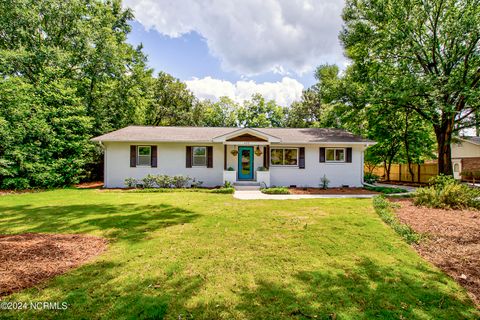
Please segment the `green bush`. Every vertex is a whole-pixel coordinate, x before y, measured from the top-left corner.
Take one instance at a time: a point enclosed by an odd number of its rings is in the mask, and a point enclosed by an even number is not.
[[[221,187],[223,188],[213,189],[209,190],[210,193],[225,194],[233,194],[235,190],[233,187]]]
[[[373,198],[373,205],[375,210],[379,215],[383,221],[392,227],[392,229],[405,239],[408,244],[417,243],[421,240],[422,236],[416,232],[407,225],[400,222],[392,210],[395,206],[391,203],[383,196],[377,196]]]
[[[363,187],[367,190],[378,192],[385,194],[389,194],[406,193],[409,191],[407,190],[402,188],[388,187],[384,187],[376,186],[374,187],[368,186]]]
[[[141,184],[142,184],[144,188],[152,188],[156,186],[156,176],[154,175],[149,174],[142,179],[141,180]]]
[[[126,178],[124,182],[125,186],[128,188],[135,188],[138,184],[138,183],[137,179],[133,178]]]
[[[366,183],[373,184],[379,181],[380,177],[377,175],[370,172],[366,172],[364,176],[364,180]]]
[[[289,189],[286,187],[274,187],[270,188],[262,188],[261,191],[262,193],[267,194],[290,194]]]
[[[434,208],[453,209],[462,209],[473,208],[480,209],[480,191],[469,187],[467,185],[461,184],[450,176],[440,175],[430,180],[431,186],[417,189],[414,194],[414,204],[418,206],[425,206]]]
[[[175,188],[184,188],[188,186],[188,183],[193,179],[187,176],[177,175],[172,177],[172,183]]]
[[[173,183],[173,178],[167,175],[156,175],[154,180],[157,187],[162,188],[171,188]]]

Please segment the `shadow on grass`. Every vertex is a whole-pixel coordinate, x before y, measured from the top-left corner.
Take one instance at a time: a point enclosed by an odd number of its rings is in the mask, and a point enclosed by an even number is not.
[[[395,268],[381,266],[365,258],[353,268],[348,270],[338,269],[338,273],[323,271],[305,271],[294,274],[290,285],[277,282],[258,280],[254,289],[243,287],[238,294],[241,301],[235,308],[244,318],[253,319],[342,319],[346,318],[365,319],[415,319],[419,318],[438,319],[477,319],[480,315],[466,295],[461,298],[462,292],[452,292],[444,289],[448,286],[451,290],[453,282],[440,272],[433,271],[420,266],[411,266]],[[218,307],[213,311],[207,305],[188,310],[193,318],[217,318],[220,313],[227,314],[233,312],[224,304],[213,302]]]
[[[303,289],[301,294],[291,289],[272,283],[260,281],[259,286],[253,291],[247,290],[242,293],[243,303],[237,307],[247,315],[261,318],[281,315],[286,318],[290,317],[326,319],[331,318],[356,317],[389,319],[442,318],[475,318],[475,309],[470,301],[460,299],[451,293],[443,291],[442,288],[448,280],[446,276],[439,272],[435,272],[418,266],[405,266],[397,269],[381,266],[368,259],[364,259],[351,269],[332,273],[321,271],[299,272],[293,277],[300,282]]]
[[[6,206],[0,207],[0,212],[4,213],[0,218],[0,233],[11,233],[11,228],[18,225],[22,226],[22,233],[28,232],[61,233],[84,233],[98,230],[103,231],[103,235],[113,240],[126,240],[137,241],[146,237],[148,232],[174,225],[188,223],[200,215],[192,211],[166,204],[152,205],[137,205],[133,204],[111,205],[85,204],[87,205],[67,205],[36,207],[29,205]]]

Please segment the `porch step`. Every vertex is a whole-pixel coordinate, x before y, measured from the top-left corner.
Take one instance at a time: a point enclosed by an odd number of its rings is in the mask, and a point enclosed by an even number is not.
[[[236,190],[259,190],[260,188],[260,183],[253,181],[244,181],[240,182],[235,182],[233,185]]]

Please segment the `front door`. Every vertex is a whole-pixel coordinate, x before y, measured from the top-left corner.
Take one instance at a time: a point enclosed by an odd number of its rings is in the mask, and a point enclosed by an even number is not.
[[[238,160],[238,176],[239,180],[253,180],[253,147],[239,147]]]

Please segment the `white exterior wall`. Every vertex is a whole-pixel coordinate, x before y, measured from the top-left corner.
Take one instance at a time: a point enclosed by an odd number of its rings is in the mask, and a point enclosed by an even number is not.
[[[150,174],[184,175],[204,182],[202,186],[211,187],[218,186],[223,184],[223,144],[217,144],[156,143],[148,142],[141,143],[115,142],[105,142],[105,174],[104,183],[106,188],[125,188],[124,182],[126,178],[132,178],[141,179]],[[130,145],[156,145],[158,154],[157,167],[155,168],[143,166],[130,167]],[[200,167],[186,168],[186,146],[213,146],[213,168]]]
[[[461,158],[480,157],[480,146],[472,143],[470,142],[462,141],[461,140],[460,145],[457,143],[452,143],[451,146],[451,155],[452,159]]]
[[[330,180],[329,187],[340,187],[343,185],[347,185],[351,187],[361,187],[363,182],[363,147],[350,145],[303,145],[305,148],[305,169],[300,169],[297,167],[292,167],[270,166],[271,177],[271,186],[286,186],[295,185],[298,187],[320,187],[320,180],[325,175]],[[326,162],[322,163],[319,162],[319,147],[334,148],[352,147],[352,163],[330,163]],[[302,147],[302,145],[292,146],[289,147]],[[271,146],[273,149],[275,146]]]
[[[134,142],[136,143],[122,142],[104,142],[105,150],[105,188],[125,188],[124,182],[126,178],[132,178],[141,179],[149,174],[184,175],[203,181],[203,186],[211,187],[223,185],[224,153],[224,147],[222,143],[208,144]],[[346,184],[352,187],[361,187],[363,180],[363,145],[277,145],[270,145],[271,148],[280,147],[305,147],[305,170],[294,167],[270,166],[270,180],[272,186],[286,186],[295,185],[299,187],[319,187],[321,178],[325,174],[330,181],[329,187],[338,187]],[[156,145],[158,154],[157,168],[139,166],[130,168],[130,145]],[[200,167],[186,168],[185,160],[186,154],[186,146],[213,146],[213,168]],[[326,148],[335,147],[352,147],[352,163],[319,163],[319,150],[320,146]],[[227,146],[227,167],[233,167],[237,172],[238,160],[231,153],[233,146]],[[254,170],[263,165],[263,155],[254,157]],[[263,147],[259,148],[264,152]]]

